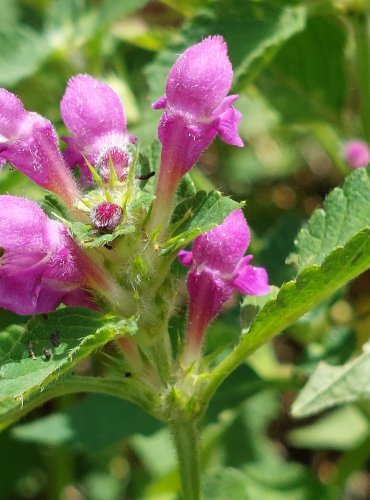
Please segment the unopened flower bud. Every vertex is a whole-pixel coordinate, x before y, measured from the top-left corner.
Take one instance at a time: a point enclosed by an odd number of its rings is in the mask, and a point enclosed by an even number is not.
[[[111,167],[110,163],[112,162],[118,180],[123,181],[127,177],[128,173],[131,156],[129,152],[126,143],[126,147],[115,147],[107,148],[98,158],[96,162],[96,167],[102,180],[105,182],[109,182],[110,178],[110,173]]]
[[[104,232],[111,232],[118,226],[121,221],[123,212],[121,207],[111,202],[106,201],[100,203],[92,209],[91,217],[94,227],[98,230]]]
[[[368,144],[364,141],[360,140],[353,140],[348,142],[345,146],[344,151],[344,157],[347,163],[353,168],[360,168],[365,167],[369,164],[370,160],[370,148]]]

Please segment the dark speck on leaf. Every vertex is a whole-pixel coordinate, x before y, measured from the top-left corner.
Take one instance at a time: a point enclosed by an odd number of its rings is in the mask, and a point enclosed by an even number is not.
[[[49,350],[47,349],[43,349],[43,353],[45,357],[45,361],[50,361],[51,357],[51,354]]]
[[[50,337],[50,341],[53,347],[58,347],[60,344],[59,332],[57,331],[56,331],[52,333]]]

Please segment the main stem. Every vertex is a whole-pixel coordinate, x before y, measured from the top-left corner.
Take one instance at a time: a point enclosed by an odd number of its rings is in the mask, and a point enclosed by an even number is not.
[[[198,420],[196,419],[185,422],[181,420],[173,422],[170,425],[175,443],[181,479],[182,487],[183,500],[200,500],[200,464],[199,449]]]

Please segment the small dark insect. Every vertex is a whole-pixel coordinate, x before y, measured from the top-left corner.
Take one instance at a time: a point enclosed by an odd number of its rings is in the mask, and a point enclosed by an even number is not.
[[[149,172],[145,174],[138,175],[135,177],[139,180],[147,180],[154,176],[156,172],[152,171],[150,172]]]
[[[124,374],[125,378],[129,378],[133,375],[132,374],[131,372],[127,372]]]
[[[34,360],[38,359],[36,357],[36,356],[33,351],[33,343],[31,339],[28,344],[28,349],[29,357]]]
[[[113,249],[113,246],[107,243],[106,243],[103,245],[106,249],[111,250]]]
[[[45,361],[50,361],[51,357],[51,354],[49,350],[44,348],[43,351],[43,353],[45,357]]]
[[[50,341],[53,347],[58,347],[60,344],[59,331],[56,330],[56,331],[51,334],[50,337]]]

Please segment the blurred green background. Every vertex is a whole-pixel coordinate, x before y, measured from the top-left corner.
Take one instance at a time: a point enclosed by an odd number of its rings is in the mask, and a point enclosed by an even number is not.
[[[164,91],[166,74],[180,52],[210,34],[223,34],[235,72],[234,91],[241,94],[236,106],[244,114],[240,128],[245,149],[228,148],[218,140],[206,151],[191,174],[196,185],[205,189],[215,186],[225,194],[246,202],[245,212],[254,234],[252,250],[259,265],[267,267],[271,281],[276,287],[293,276],[294,268],[284,263],[293,248],[298,229],[334,186],[350,172],[341,155],[345,141],[358,136],[370,141],[370,93],[369,2],[358,0],[329,1],[169,0],[0,0],[0,85],[17,94],[28,110],[36,111],[52,121],[61,135],[64,131],[59,112],[59,103],[70,75],[87,72],[111,85],[124,101],[130,131],[144,148],[154,140],[160,114],[149,107]],[[370,323],[369,278],[367,273],[303,318],[272,344],[261,349],[222,386],[204,421],[202,465],[204,472],[204,498],[212,500],[293,500],[332,499],[365,500],[370,498],[370,475],[366,465],[370,452],[368,408],[351,404],[303,421],[293,420],[289,411],[294,395],[322,359],[337,365],[345,363],[367,341]],[[132,405],[106,396],[78,396],[52,401],[0,435],[0,499],[27,499],[104,500],[137,499],[170,500],[178,498],[179,481],[170,435],[161,425]],[[241,331],[236,297],[213,325],[208,336],[209,345],[229,347]],[[43,192],[21,174],[6,165],[0,174],[0,192],[41,199]],[[182,328],[183,318],[175,317],[171,326],[174,337]],[[12,321],[7,312],[0,312],[2,326]],[[86,374],[91,368],[87,363],[77,369]]]

